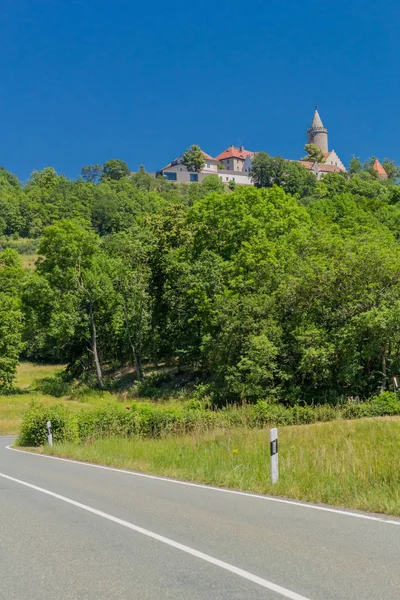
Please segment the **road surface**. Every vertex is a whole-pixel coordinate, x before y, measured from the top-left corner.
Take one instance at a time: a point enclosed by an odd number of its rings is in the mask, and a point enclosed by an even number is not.
[[[13,439],[2,437],[0,441],[0,600],[110,600],[114,599],[161,600],[166,599],[189,600],[281,600],[286,597],[295,600],[400,600],[400,521],[361,513],[354,513],[248,494],[234,493],[152,477],[39,456],[6,449]]]

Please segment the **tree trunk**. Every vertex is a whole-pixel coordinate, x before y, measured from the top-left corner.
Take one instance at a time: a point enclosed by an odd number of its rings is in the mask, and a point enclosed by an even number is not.
[[[97,342],[96,329],[94,319],[93,307],[91,302],[89,306],[89,311],[91,326],[91,347],[94,359],[96,371],[97,380],[99,389],[103,389],[102,372],[97,349]]]
[[[132,353],[135,370],[136,375],[139,380],[143,378],[143,374],[141,362],[140,355],[137,351],[133,343],[132,338],[130,334],[130,331],[127,318],[127,313],[125,304],[124,303],[125,321],[125,326],[128,339],[129,343]]]
[[[387,355],[387,343],[386,341],[382,351],[382,356],[381,361],[382,359],[382,371],[383,377],[381,386],[380,391],[382,393],[384,392],[386,388],[387,376],[386,353]]]
[[[140,356],[137,352],[130,335],[129,328],[126,323],[126,329],[129,342],[132,353],[135,370],[136,375],[138,379],[142,379],[143,377],[142,365],[141,364]]]

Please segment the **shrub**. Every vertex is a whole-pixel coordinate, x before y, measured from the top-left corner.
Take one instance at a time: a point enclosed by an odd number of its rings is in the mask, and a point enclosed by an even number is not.
[[[187,410],[196,410],[200,411],[204,410],[205,407],[201,400],[193,398],[184,403],[184,408]]]
[[[267,424],[282,425],[291,425],[295,423],[295,418],[293,410],[277,404],[272,405],[260,399],[252,408],[250,419],[250,423],[254,426],[263,426]]]
[[[367,402],[363,403],[357,404],[352,404],[347,406],[342,409],[342,417],[345,419],[355,419],[364,417],[368,417],[372,416],[371,403]]]
[[[63,405],[47,407],[42,404],[32,403],[23,420],[19,441],[21,445],[36,446],[45,444],[47,440],[46,421],[52,420],[54,442],[77,440],[86,440],[112,436],[127,437],[138,436],[156,438],[182,433],[200,432],[219,427],[238,427],[242,426],[255,427],[297,425],[308,424],[320,421],[330,421],[341,416],[346,419],[400,414],[400,402],[395,394],[388,392],[375,397],[370,401],[335,408],[330,405],[285,407],[279,404],[271,404],[264,400],[260,400],[254,405],[225,407],[219,410],[206,409],[202,401],[196,398],[180,404],[159,405],[148,402],[135,402],[126,408],[114,402],[91,410],[83,409],[74,415]]]
[[[79,439],[84,440],[93,437],[100,438],[98,437],[121,436],[127,436],[130,432],[130,423],[132,419],[127,411],[121,409],[119,405],[115,404],[108,404],[94,410],[86,411],[81,411],[77,416],[78,431]]]
[[[78,437],[78,430],[76,421],[68,408],[63,405],[54,405],[50,407],[38,403],[32,402],[29,408],[24,415],[18,442],[20,446],[39,446],[47,443],[47,430],[46,423],[50,420],[52,425],[53,442],[75,441]]]
[[[315,408],[308,406],[296,406],[291,409],[293,413],[294,419],[295,424],[299,425],[302,424],[310,424],[316,422],[316,417]]]
[[[158,437],[162,434],[165,434],[172,431],[178,420],[176,410],[169,408],[162,408],[148,404],[138,405],[136,410],[137,418],[137,427],[139,435],[151,437]]]
[[[400,414],[400,402],[396,394],[392,392],[385,392],[373,398],[369,401],[347,406],[342,409],[342,414],[343,418],[348,419],[379,416],[396,415]]]
[[[400,414],[400,403],[398,399],[396,394],[392,392],[384,392],[378,396],[374,397],[371,402],[371,412],[373,416],[397,415]]]
[[[315,422],[325,422],[334,420],[340,417],[340,413],[338,409],[328,404],[324,405],[319,405],[314,408],[315,418]]]
[[[65,396],[71,393],[71,383],[64,380],[62,372],[52,377],[43,378],[36,383],[35,388],[36,390],[48,395],[58,398]]]

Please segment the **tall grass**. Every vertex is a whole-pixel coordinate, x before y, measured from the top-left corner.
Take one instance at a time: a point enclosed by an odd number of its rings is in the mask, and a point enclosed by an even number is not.
[[[67,443],[40,450],[60,456],[209,484],[261,493],[271,493],[310,501],[319,502],[396,515],[400,515],[400,419],[396,417],[348,421],[338,421],[301,426],[280,428],[279,454],[280,476],[278,484],[271,486],[269,474],[269,443],[267,430],[241,428],[159,439],[133,439],[111,438],[98,440],[84,444]]]
[[[17,371],[17,375],[15,384],[17,388],[34,390],[36,384],[42,379],[48,377],[53,377],[62,371],[64,367],[61,365],[53,365],[37,364],[29,362],[23,362],[19,364]]]
[[[54,395],[47,393],[43,393],[40,388],[43,380],[56,377],[56,375],[62,371],[64,367],[60,365],[45,365],[26,362],[18,366],[15,388],[10,392],[5,392],[0,394],[0,435],[16,435],[19,431],[23,416],[33,400],[38,400],[46,405],[53,405],[61,402],[65,404],[74,411],[95,406],[102,402],[102,397],[98,394],[87,395],[83,398],[76,399],[55,397]],[[110,400],[109,395],[105,394],[104,402]]]

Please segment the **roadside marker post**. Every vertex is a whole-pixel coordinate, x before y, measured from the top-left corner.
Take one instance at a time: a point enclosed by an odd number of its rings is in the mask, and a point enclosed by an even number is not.
[[[46,425],[47,429],[48,437],[48,443],[51,448],[53,445],[52,432],[51,421],[48,421]]]
[[[277,428],[270,429],[270,459],[271,479],[273,484],[277,483],[279,477],[278,464],[278,432]]]

